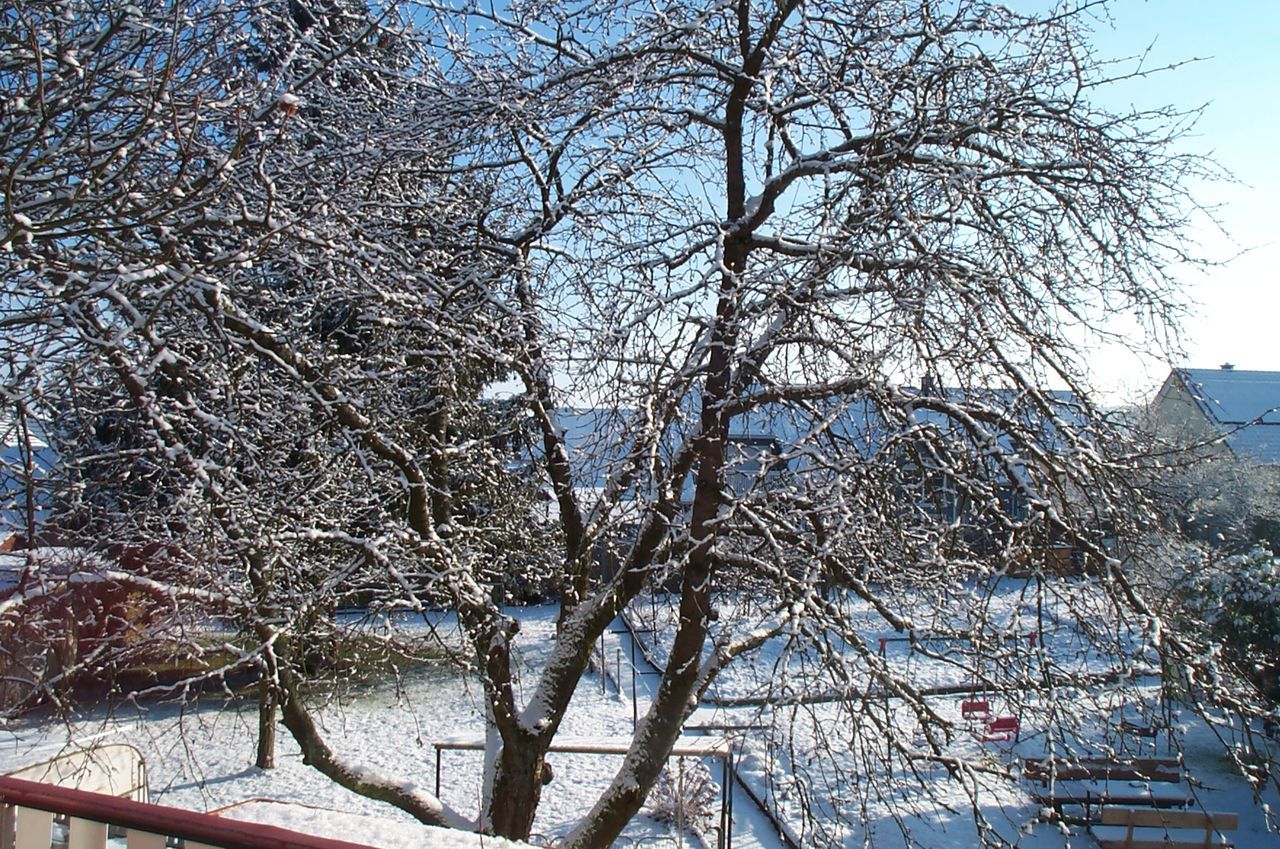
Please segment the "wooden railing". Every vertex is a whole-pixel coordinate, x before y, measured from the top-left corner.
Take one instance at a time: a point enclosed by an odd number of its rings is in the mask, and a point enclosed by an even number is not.
[[[65,849],[105,849],[110,826],[114,835],[124,831],[128,849],[161,849],[182,844],[187,849],[221,848],[226,849],[372,849],[364,845],[310,835],[270,825],[224,819],[217,816],[5,776],[0,778],[0,849],[49,849],[54,843],[54,816],[66,821]]]

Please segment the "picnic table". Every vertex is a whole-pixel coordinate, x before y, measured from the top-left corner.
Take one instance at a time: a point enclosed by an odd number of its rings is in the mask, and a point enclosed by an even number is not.
[[[1023,774],[1028,780],[1040,784],[1030,790],[1033,800],[1052,808],[1061,818],[1064,806],[1083,807],[1085,822],[1092,822],[1094,808],[1106,805],[1142,806],[1152,808],[1184,808],[1193,802],[1182,784],[1183,772],[1181,764],[1175,759],[1160,758],[1120,759],[1092,757],[1074,759],[1029,759],[1024,762]]]
[[[1084,822],[1092,822],[1093,809],[1106,805],[1143,806],[1153,808],[1185,808],[1194,801],[1180,783],[1150,782],[1139,780],[1127,781],[1108,779],[1080,779],[1054,782],[1046,788],[1034,788],[1031,793],[1033,799],[1052,808],[1061,816],[1064,806],[1078,806],[1084,808]]]
[[[1074,759],[1025,759],[1023,773],[1026,778],[1047,785],[1051,779],[1060,781],[1092,779],[1137,780],[1171,783],[1180,782],[1183,776],[1183,769],[1179,760],[1172,758],[1139,758],[1125,759],[1090,757]]]

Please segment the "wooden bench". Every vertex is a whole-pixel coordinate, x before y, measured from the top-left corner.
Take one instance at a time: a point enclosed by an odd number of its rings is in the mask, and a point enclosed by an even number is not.
[[[1185,808],[1194,801],[1182,786],[1183,772],[1181,764],[1174,758],[1154,758],[1118,760],[1107,758],[1080,758],[1076,759],[1028,759],[1024,761],[1023,776],[1041,787],[1031,789],[1030,794],[1035,801],[1052,808],[1060,818],[1067,806],[1083,808],[1083,817],[1067,818],[1073,821],[1092,822],[1094,811],[1105,806],[1141,806],[1155,808]]]
[[[1157,736],[1160,730],[1157,726],[1139,723],[1122,719],[1113,726],[1122,734],[1137,737],[1153,739]]]
[[[1168,758],[1141,758],[1120,760],[1104,758],[1087,758],[1073,759],[1025,759],[1023,775],[1029,780],[1038,781],[1044,786],[1052,779],[1060,781],[1095,780],[1142,781],[1169,783],[1179,783],[1184,775],[1178,759]]]
[[[1104,806],[1101,815],[1101,825],[1090,826],[1090,831],[1102,849],[1229,849],[1232,845],[1221,832],[1238,828],[1238,814],[1230,813],[1182,810],[1178,811],[1144,808]]]
[[[1031,790],[1030,794],[1033,800],[1054,810],[1058,816],[1068,821],[1089,823],[1094,821],[1094,811],[1108,806],[1137,806],[1151,808],[1188,808],[1195,800],[1176,783],[1114,782],[1093,780],[1059,781],[1049,788]],[[1068,818],[1063,813],[1067,806],[1083,808],[1083,817]]]

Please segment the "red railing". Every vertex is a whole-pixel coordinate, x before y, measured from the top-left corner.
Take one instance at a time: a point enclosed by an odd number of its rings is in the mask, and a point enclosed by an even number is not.
[[[15,846],[14,827],[15,819],[20,820],[23,809],[66,815],[71,818],[82,820],[218,847],[233,847],[237,849],[374,849],[362,844],[310,835],[275,826],[227,819],[207,814],[165,806],[138,802],[106,795],[4,776],[0,776],[0,801],[5,807],[0,847]],[[19,844],[16,849],[29,849]]]

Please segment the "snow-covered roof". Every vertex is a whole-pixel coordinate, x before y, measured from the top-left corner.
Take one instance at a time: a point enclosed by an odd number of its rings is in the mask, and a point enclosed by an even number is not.
[[[19,470],[25,466],[28,451],[27,447],[16,442],[10,441],[0,441],[0,468]],[[46,474],[56,463],[56,456],[51,448],[37,439],[33,439],[30,448],[31,460],[38,474]]]
[[[19,586],[22,574],[28,565],[25,556],[17,554],[0,553],[0,597],[7,595]]]
[[[766,404],[736,417],[730,425],[731,442],[757,444],[773,441],[777,453],[784,456],[803,442],[810,441],[824,449],[869,457],[879,454],[907,429],[926,428],[962,443],[971,438],[947,412],[907,404],[908,423],[901,422],[902,410],[893,415],[867,396],[833,399],[828,410],[819,405],[801,410],[785,404]],[[623,408],[562,408],[551,411],[575,468],[575,487],[584,495],[599,494],[632,445],[631,429],[644,427],[636,410]],[[1027,431],[1040,433],[1039,442],[1050,451],[1066,451],[1074,440],[1063,431],[1072,431],[1078,438],[1088,426],[1080,406],[1070,392],[1048,390],[1039,399],[1051,412],[1047,415],[1027,399],[1005,390],[946,388],[939,397],[946,403],[965,408],[987,408]],[[695,421],[696,392],[685,399],[686,421],[674,423],[662,438],[666,452],[674,451],[686,429]],[[1013,454],[1010,437],[997,429],[993,436],[1002,449]],[[807,449],[785,463],[793,472],[806,462]],[[693,481],[691,476],[682,483],[682,500],[692,499]],[[742,453],[744,462],[756,459],[750,451]]]
[[[25,441],[29,442],[32,448],[39,450],[45,449],[49,446],[44,436],[46,431],[42,423],[30,418],[21,420],[21,427],[18,419],[7,409],[0,409],[0,445],[7,450],[16,448],[18,444]]]
[[[24,572],[39,573],[61,580],[80,574],[99,574],[110,569],[111,565],[96,555],[84,549],[69,547],[41,547],[21,551],[0,553],[0,597],[6,596],[18,587]]]
[[[1213,369],[1178,369],[1174,371],[1207,419],[1224,434],[1228,445],[1237,456],[1250,457],[1266,464],[1280,464],[1280,372],[1217,368]]]

